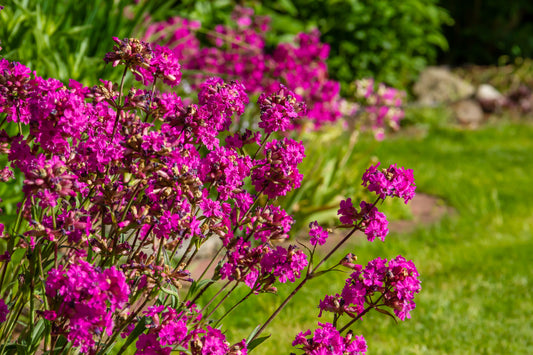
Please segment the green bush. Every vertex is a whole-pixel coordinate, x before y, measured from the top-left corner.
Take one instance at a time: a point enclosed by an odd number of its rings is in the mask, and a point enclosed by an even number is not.
[[[344,91],[348,88],[347,84],[358,78],[371,77],[395,87],[405,88],[425,65],[434,62],[438,49],[447,49],[447,43],[441,32],[441,25],[452,23],[446,12],[436,5],[436,0],[409,0],[399,1],[377,0],[300,0],[266,1],[247,0],[239,3],[254,8],[258,14],[272,16],[272,30],[268,39],[270,46],[282,41],[290,41],[294,34],[316,27],[322,32],[322,40],[331,45],[329,65],[332,78],[342,82]],[[231,22],[230,14],[237,2],[226,0],[141,1],[137,4],[131,0],[58,1],[44,0],[7,0],[0,14],[0,46],[4,48],[0,54],[7,59],[22,61],[43,76],[66,80],[68,72],[72,78],[87,83],[112,72],[103,72],[102,56],[112,44],[111,37],[130,37],[142,31],[142,27],[147,24],[146,15],[150,13],[150,19],[156,21],[175,15],[200,20],[205,28],[212,28],[217,24]]]
[[[322,34],[321,41],[329,43],[331,47],[330,58],[328,62],[331,77],[343,83],[344,93],[353,80],[369,77],[398,88],[404,88],[417,78],[419,72],[427,65],[435,62],[439,50],[446,50],[449,46],[442,32],[442,25],[452,25],[453,21],[446,11],[437,6],[437,0],[407,0],[401,1],[379,0],[266,0],[262,1],[248,0],[239,2],[243,6],[254,8],[257,14],[270,16],[272,20],[270,33],[266,42],[272,46],[282,41],[291,41],[295,34],[317,27]],[[222,0],[184,0],[174,2],[174,9],[185,17],[201,21],[204,28],[213,28],[217,24],[231,22],[230,14],[236,3],[232,1]]]
[[[437,0],[408,0],[400,1],[378,0],[286,0],[284,1],[263,1],[263,7],[281,14],[287,14],[302,22],[315,24],[322,33],[322,40],[331,45],[329,65],[332,76],[343,83],[348,83],[358,78],[372,77],[379,81],[397,87],[404,88],[417,77],[419,71],[436,60],[439,49],[445,50],[449,47],[442,33],[442,26],[453,22],[446,12],[436,4]],[[274,17],[274,26],[276,26],[276,17]]]

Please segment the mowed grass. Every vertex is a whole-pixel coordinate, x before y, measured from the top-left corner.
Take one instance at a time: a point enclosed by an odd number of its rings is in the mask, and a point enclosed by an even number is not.
[[[419,192],[437,195],[457,211],[434,225],[419,228],[414,233],[389,235],[385,243],[357,241],[338,255],[339,259],[348,252],[355,252],[362,263],[379,256],[390,259],[399,254],[415,262],[421,275],[423,289],[416,299],[417,307],[412,313],[412,319],[397,324],[391,319],[376,312],[369,314],[353,328],[356,334],[363,334],[367,340],[370,354],[533,354],[533,238],[533,124],[503,122],[471,131],[434,123],[420,135],[398,135],[378,144],[363,140],[355,148],[362,152],[370,152],[386,166],[393,163],[413,169]],[[331,273],[312,281],[290,304],[268,330],[272,337],[255,350],[253,354],[287,354],[294,350],[290,344],[298,332],[316,328],[317,304],[325,295],[340,292],[347,273]],[[246,337],[257,324],[263,322],[290,291],[292,287],[280,287],[280,295],[262,295],[244,304],[224,321],[223,328],[233,342]],[[354,171],[354,184],[360,184],[361,171]],[[331,321],[331,317],[326,314],[319,321]]]

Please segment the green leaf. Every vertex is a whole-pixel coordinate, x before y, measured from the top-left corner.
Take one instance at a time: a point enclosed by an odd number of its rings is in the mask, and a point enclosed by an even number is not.
[[[189,289],[189,294],[193,294],[199,289],[208,283],[213,282],[216,280],[208,279],[204,279],[200,281],[193,281],[190,288]]]
[[[292,16],[296,16],[298,13],[298,11],[295,5],[289,0],[280,0],[278,1],[279,7],[283,10],[284,10]]]
[[[30,353],[34,353],[37,349],[37,348],[40,344],[43,333],[48,329],[46,328],[50,328],[49,324],[46,320],[41,318],[35,325],[30,338]]]
[[[253,340],[247,344],[248,353],[249,353],[255,348],[265,341],[266,340],[271,337],[271,335],[267,335],[269,336],[260,337]]]
[[[261,327],[260,323],[259,325],[256,326],[252,331],[247,338],[248,340],[246,342],[247,346],[249,344],[251,339],[256,335],[258,331]]]
[[[4,353],[9,354],[13,354],[15,353],[19,355],[23,355],[28,354],[27,349],[26,347],[20,344],[9,344],[4,347]]]
[[[142,317],[137,324],[126,340],[122,348],[127,349],[138,337],[141,334],[145,331],[146,327],[147,319],[149,318],[145,317]]]

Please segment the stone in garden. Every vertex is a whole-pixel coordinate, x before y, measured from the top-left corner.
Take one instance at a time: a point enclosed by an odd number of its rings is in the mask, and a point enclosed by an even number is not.
[[[442,67],[427,67],[420,75],[418,82],[414,85],[413,90],[418,99],[419,102],[424,105],[433,105],[439,103],[452,102],[471,97],[475,92],[475,88],[470,84],[451,72],[450,70]]]
[[[502,94],[495,88],[491,85],[487,84],[481,84],[478,88],[476,94],[476,98],[479,100],[499,100],[504,99],[504,95]]]
[[[496,88],[488,84],[483,84],[478,87],[476,94],[476,98],[479,102],[482,108],[486,112],[493,112],[502,106],[505,101],[505,96],[499,92]]]
[[[456,102],[452,107],[458,122],[465,125],[472,126],[476,126],[480,124],[483,120],[484,116],[483,111],[480,104],[476,100],[470,99],[467,99]]]

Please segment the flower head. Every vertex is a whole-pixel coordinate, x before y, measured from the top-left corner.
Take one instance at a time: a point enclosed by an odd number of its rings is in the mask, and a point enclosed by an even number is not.
[[[294,346],[300,345],[305,354],[314,355],[322,354],[337,355],[344,355],[348,354],[353,355],[362,355],[366,354],[367,346],[363,336],[354,336],[350,331],[344,338],[339,332],[331,323],[318,323],[320,328],[316,329],[313,336],[310,330],[298,334],[292,344]]]
[[[388,196],[403,198],[405,203],[406,203],[414,197],[416,186],[414,182],[413,171],[410,169],[398,168],[395,163],[387,169],[378,170],[379,164],[369,167],[363,176],[363,186],[367,187],[369,191],[374,192],[381,198],[383,199]]]

